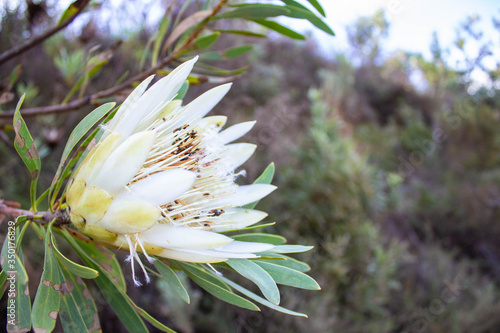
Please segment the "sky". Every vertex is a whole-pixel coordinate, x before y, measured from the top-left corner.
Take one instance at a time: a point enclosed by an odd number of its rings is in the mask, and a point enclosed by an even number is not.
[[[475,14],[481,18],[479,25],[485,32],[485,36],[495,40],[498,46],[500,35],[492,29],[491,19],[493,15],[500,19],[500,0],[479,0],[475,1],[465,0],[357,0],[345,1],[319,0],[326,12],[326,21],[335,31],[336,35],[333,39],[325,33],[312,28],[310,24],[303,22],[300,26],[300,30],[312,30],[315,37],[319,39],[325,51],[344,51],[347,47],[346,26],[353,23],[357,17],[371,15],[380,9],[384,10],[390,23],[390,35],[385,46],[390,50],[401,49],[407,51],[422,53],[426,56],[430,56],[429,46],[431,42],[433,30],[437,32],[439,40],[443,46],[450,46],[456,35],[455,31],[457,27],[467,16]],[[294,22],[294,29],[299,22]],[[305,0],[300,1],[306,4]]]

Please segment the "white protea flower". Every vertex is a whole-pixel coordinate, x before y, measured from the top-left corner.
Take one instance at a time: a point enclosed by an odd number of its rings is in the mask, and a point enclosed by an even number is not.
[[[256,146],[248,143],[230,143],[247,133],[253,126],[254,122],[241,123],[221,131],[227,118],[223,116],[203,117],[220,101],[230,88],[230,84],[221,85],[205,93],[187,105],[182,106],[181,101],[173,99],[191,71],[197,57],[178,67],[170,74],[146,90],[153,77],[149,77],[134,90],[107,125],[101,138],[84,159],[74,175],[67,192],[67,201],[72,221],[81,232],[100,242],[129,250],[132,267],[134,282],[139,285],[134,273],[134,258],[150,280],[136,252],[141,251],[151,261],[149,254],[188,262],[209,263],[224,261],[230,258],[257,258],[256,253],[271,249],[273,245],[262,243],[240,242],[218,232],[243,228],[258,222],[268,215],[263,212],[239,207],[260,199],[274,190],[276,186],[259,184],[239,186],[234,182],[239,173],[234,171],[253,154]]]

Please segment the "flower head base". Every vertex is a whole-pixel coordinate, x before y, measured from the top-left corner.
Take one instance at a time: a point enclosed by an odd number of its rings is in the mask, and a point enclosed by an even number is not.
[[[256,253],[268,250],[274,246],[269,244],[236,241],[218,232],[243,228],[260,221],[268,215],[263,212],[238,207],[259,200],[274,190],[276,186],[259,184],[239,186],[233,182],[240,174],[234,171],[254,153],[255,145],[244,143],[228,144],[245,134],[253,127],[254,122],[241,123],[221,131],[227,118],[222,116],[203,117],[220,101],[230,88],[230,83],[212,89],[185,106],[174,98],[190,72],[197,58],[180,65],[170,74],[146,90],[153,77],[148,78],[138,86],[124,102],[112,120],[108,123],[100,140],[84,159],[75,173],[67,192],[67,201],[72,221],[81,232],[100,242],[129,250],[135,284],[140,284],[135,277],[134,258],[142,268],[148,281],[150,280],[137,253],[142,251],[150,262],[153,255],[189,262],[207,263],[224,261],[230,258],[257,258]]]

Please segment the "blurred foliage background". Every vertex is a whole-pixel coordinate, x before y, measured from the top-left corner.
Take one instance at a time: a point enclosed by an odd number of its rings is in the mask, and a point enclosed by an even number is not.
[[[380,46],[391,31],[382,11],[373,16],[361,18],[348,27],[350,47],[345,53],[325,55],[311,38],[306,41],[293,41],[277,34],[268,39],[224,33],[211,48],[220,51],[247,41],[257,46],[242,59],[225,60],[222,65],[235,70],[250,61],[249,70],[235,76],[232,90],[214,112],[229,115],[231,123],[256,119],[258,123],[246,141],[258,144],[258,151],[246,167],[250,183],[269,162],[276,162],[278,191],[260,204],[278,224],[268,229],[288,238],[290,242],[316,246],[300,258],[312,266],[311,274],[323,288],[318,292],[283,289],[283,305],[309,314],[309,319],[291,317],[267,309],[257,314],[230,306],[194,287],[192,304],[181,304],[162,287],[162,280],[141,288],[128,288],[131,295],[143,308],[181,332],[500,332],[500,130],[500,95],[497,89],[500,71],[481,66],[500,34],[486,39],[474,33],[476,18],[464,18],[457,41],[434,41],[430,46],[434,59],[399,51],[387,55]],[[105,16],[105,2],[83,17],[75,26],[0,67],[0,109],[11,111],[22,93],[26,93],[25,107],[45,106],[63,100],[92,59],[104,68],[86,83],[88,92],[96,92],[115,83],[125,73],[136,70],[151,60],[143,55],[158,27],[147,22],[152,2],[139,6],[135,0]],[[41,155],[44,168],[40,188],[49,186],[68,133],[93,107],[86,107],[74,112],[30,118],[28,123]],[[27,2],[18,7],[7,1],[1,9],[0,52],[33,33],[44,29],[57,19],[56,2]],[[0,121],[0,198],[26,203],[29,179],[12,147],[13,132],[7,121]],[[98,302],[104,332],[125,331],[108,306]],[[442,43],[461,52],[469,67],[459,70],[450,67]],[[474,70],[482,70],[493,84],[489,87],[475,85],[469,74]],[[477,57],[469,59],[464,45],[473,41],[484,45]],[[24,247],[24,255],[43,260],[34,243]],[[185,100],[209,88],[210,82],[191,87]],[[168,2],[159,2],[165,11]],[[239,29],[236,25],[220,28]]]

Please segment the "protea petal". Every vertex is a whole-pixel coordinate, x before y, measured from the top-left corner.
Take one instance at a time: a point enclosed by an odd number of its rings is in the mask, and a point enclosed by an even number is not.
[[[133,177],[139,170],[148,156],[156,136],[154,132],[141,132],[135,134],[128,138],[111,153],[95,178],[89,181],[90,185],[94,185],[103,189],[112,195],[117,194]]]
[[[226,147],[227,151],[225,153],[226,157],[225,162],[228,168],[229,169],[233,170],[235,169],[244,163],[252,156],[255,151],[257,147],[256,145],[247,143],[237,143],[235,144],[227,145]]]
[[[220,248],[215,249],[216,251],[234,253],[257,253],[270,250],[270,249],[274,248],[274,245],[266,243],[252,242],[234,241]]]
[[[216,128],[220,131],[225,124],[226,124],[227,118],[226,116],[222,116],[218,115],[220,116],[212,116],[203,118],[199,120],[196,124],[197,125],[204,128],[208,128],[212,127]]]
[[[226,209],[224,214],[218,217],[214,218],[207,218],[208,221],[213,222],[206,229],[210,230],[214,230],[219,232],[224,231],[240,229],[244,228],[259,222],[265,218],[268,214],[264,212],[256,210],[251,209],[237,208],[230,208]]]
[[[251,121],[247,122],[239,123],[228,128],[219,133],[219,138],[224,144],[229,143],[238,139],[246,134],[252,129],[256,122],[257,121]]]
[[[196,173],[181,169],[172,169],[156,173],[138,181],[129,186],[129,192],[124,192],[124,195],[132,195],[149,202],[157,206],[161,206],[177,198],[192,187],[196,178]]]
[[[254,184],[250,185],[246,185],[237,187],[233,193],[223,197],[217,198],[210,202],[210,205],[215,207],[236,206],[241,206],[257,201],[266,196],[277,188],[276,186],[264,184]]]
[[[107,125],[108,132],[103,135],[103,139],[108,133],[114,132],[118,124],[127,113],[131,110],[137,105],[140,98],[144,92],[147,88],[154,77],[154,75],[151,75],[137,86],[133,91],[126,99],[120,107],[111,121]]]
[[[165,224],[157,224],[140,234],[144,241],[153,245],[166,248],[187,249],[198,249],[215,248],[223,246],[233,241],[231,238],[224,235],[212,232],[185,227],[181,227]]]
[[[188,76],[198,58],[197,56],[191,60],[184,63],[173,71],[166,77],[160,80],[144,93],[137,102],[137,108],[135,108],[133,112],[126,113],[119,122],[114,131],[121,133],[125,136],[127,136],[134,132],[140,123],[142,124],[146,123],[145,128],[156,118],[157,114],[171,101]]]
[[[232,84],[228,83],[223,85],[218,86],[206,92],[197,98],[187,105],[185,107],[182,113],[171,127],[176,127],[191,123],[203,117],[212,110],[215,105],[219,103],[222,98],[226,95],[230,88]]]

